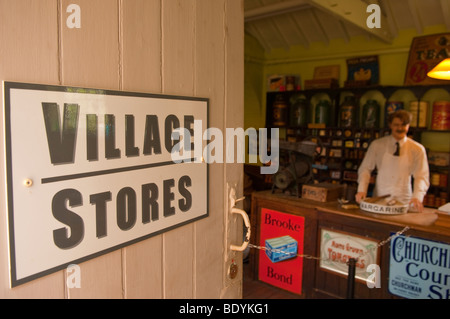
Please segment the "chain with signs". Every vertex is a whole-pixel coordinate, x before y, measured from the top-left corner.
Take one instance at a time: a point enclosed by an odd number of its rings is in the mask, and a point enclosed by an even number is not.
[[[386,239],[381,241],[375,246],[367,250],[362,254],[358,257],[361,258],[369,254],[374,250],[383,246],[388,243],[394,238],[403,234],[407,232],[410,228],[408,225],[401,230],[392,235]],[[249,249],[250,248],[278,253],[283,254],[290,255],[293,253],[284,251],[281,249],[272,249],[265,247],[254,245],[250,243],[248,245]],[[304,254],[302,255],[296,255],[297,257],[301,257],[306,259],[319,260],[328,260],[328,258],[323,258],[310,255],[306,255]]]

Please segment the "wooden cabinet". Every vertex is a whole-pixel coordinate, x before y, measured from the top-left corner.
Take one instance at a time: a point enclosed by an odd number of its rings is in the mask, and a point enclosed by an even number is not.
[[[376,249],[372,255],[376,258],[360,262],[359,267],[368,267],[370,263],[376,264],[380,270],[379,288],[369,288],[366,282],[356,279],[354,287],[354,298],[386,299],[401,298],[397,295],[391,293],[389,287],[391,258],[390,253],[392,236],[401,231],[405,231],[404,235],[441,243],[450,244],[450,217],[428,208],[423,214],[408,213],[404,215],[386,216],[368,213],[357,209],[344,210],[337,202],[321,203],[280,194],[273,194],[269,191],[253,192],[252,199],[251,224],[252,228],[251,244],[260,247],[264,237],[260,230],[260,226],[264,219],[261,214],[266,210],[271,210],[290,215],[304,217],[304,235],[303,242],[298,243],[303,246],[303,268],[291,270],[297,272],[301,272],[303,277],[302,288],[299,298],[347,298],[348,284],[345,263],[341,264],[344,273],[331,270],[321,263],[326,259],[336,257],[327,251],[321,241],[325,238],[324,231],[336,233],[341,235],[373,242]],[[250,267],[255,280],[260,278],[260,258],[266,258],[262,250],[250,249]],[[340,245],[336,239],[335,248]]]

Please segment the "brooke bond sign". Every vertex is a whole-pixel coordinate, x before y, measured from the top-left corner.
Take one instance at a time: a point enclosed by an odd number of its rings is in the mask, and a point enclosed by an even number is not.
[[[303,217],[262,208],[261,213],[260,234],[260,246],[267,248],[260,251],[259,260],[259,279],[267,283],[300,295],[302,294],[303,269],[303,252],[304,244],[305,218]]]
[[[77,88],[4,82],[5,151],[10,257],[11,285],[14,286],[133,243],[207,216],[208,182],[207,163],[192,157],[193,149],[183,161],[172,162],[171,149],[178,142],[171,139],[171,134],[175,128],[185,128],[192,132],[194,120],[201,120],[206,126],[208,122],[208,99],[179,97]]]

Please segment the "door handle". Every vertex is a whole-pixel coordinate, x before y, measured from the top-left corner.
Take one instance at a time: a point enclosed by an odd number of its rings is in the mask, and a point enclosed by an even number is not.
[[[251,231],[251,227],[249,219],[247,213],[243,210],[233,207],[231,211],[232,214],[238,214],[242,216],[246,229],[246,233],[244,241],[241,246],[231,245],[230,244],[230,249],[236,251],[244,251],[247,247],[249,243],[250,239]]]

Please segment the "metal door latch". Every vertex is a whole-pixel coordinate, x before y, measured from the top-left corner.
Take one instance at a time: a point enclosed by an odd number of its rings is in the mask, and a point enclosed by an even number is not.
[[[243,210],[233,207],[231,213],[233,214],[237,214],[241,215],[244,221],[244,224],[246,228],[246,232],[244,241],[242,245],[241,246],[231,245],[230,244],[230,249],[236,251],[244,251],[247,247],[250,241],[251,229],[251,227],[249,219],[247,213]]]

